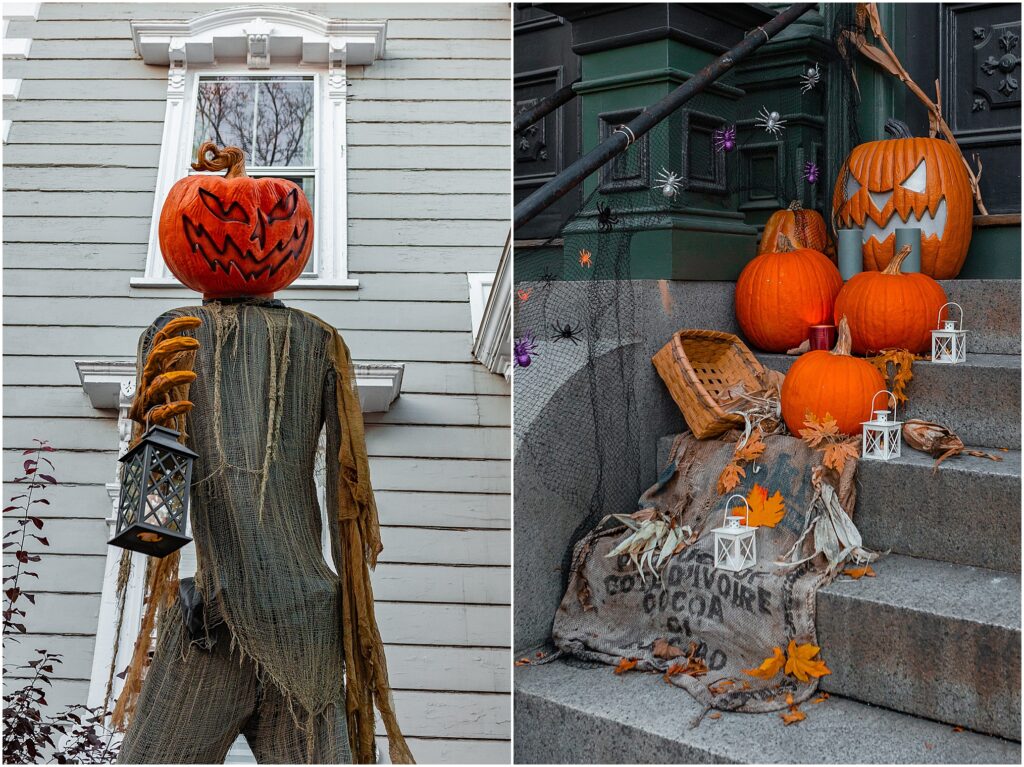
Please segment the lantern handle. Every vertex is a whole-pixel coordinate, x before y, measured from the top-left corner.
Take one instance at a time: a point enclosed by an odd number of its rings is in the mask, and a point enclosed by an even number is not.
[[[963,325],[963,311],[962,306],[955,302],[947,302],[941,306],[938,312],[937,325],[936,327],[941,327],[942,319],[942,313],[945,308],[955,306],[960,310],[960,317],[957,329],[962,331]]]
[[[746,508],[746,514],[744,517],[744,526],[748,526],[748,520],[750,511],[749,504],[744,496],[740,494],[732,494],[726,501],[723,521],[723,525],[725,525],[730,514],[730,504],[733,498],[739,498],[744,504]]]
[[[895,396],[889,390],[880,390],[872,397],[871,404],[871,411],[874,412],[875,400],[878,394],[883,393],[887,395],[887,411],[888,409],[888,400],[892,399],[892,409],[894,421],[898,412],[896,412],[897,406],[897,402]]]

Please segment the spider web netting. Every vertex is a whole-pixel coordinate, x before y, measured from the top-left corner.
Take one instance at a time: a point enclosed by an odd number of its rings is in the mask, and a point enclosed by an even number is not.
[[[554,640],[577,658],[614,664],[621,658],[641,658],[640,668],[665,671],[666,662],[651,655],[652,640],[665,636],[683,649],[696,639],[714,677],[672,679],[710,706],[749,711],[779,709],[787,691],[806,699],[817,683],[758,685],[710,693],[707,684],[758,665],[774,646],[798,636],[803,643],[814,639],[814,591],[830,577],[814,564],[783,573],[720,574],[712,567],[711,528],[721,525],[722,503],[713,482],[735,447],[726,441],[685,439],[670,455],[656,455],[659,438],[686,430],[685,422],[651,365],[651,356],[682,328],[704,328],[737,333],[730,289],[690,276],[685,280],[651,279],[670,270],[646,262],[659,257],[656,247],[647,248],[650,235],[691,217],[749,231],[749,258],[756,256],[760,228],[771,213],[795,200],[829,220],[832,184],[845,156],[845,146],[827,156],[823,131],[826,67],[845,67],[838,57],[820,61],[810,84],[798,76],[767,94],[747,93],[737,106],[729,77],[683,105],[585,182],[585,199],[577,215],[542,247],[557,255],[541,260],[532,252],[516,262],[515,331],[516,627],[533,640],[544,616],[531,608],[565,596],[555,616]],[[702,541],[666,566],[663,578],[640,578],[628,558],[604,558],[627,532],[607,515],[632,513],[648,487],[641,504],[678,510]],[[793,502],[786,524],[760,545],[765,564],[808,542],[800,534],[821,509],[820,492],[811,482],[811,469],[821,461],[797,440],[782,435],[769,438],[766,458],[777,465],[757,476],[758,482],[774,481]],[[856,142],[855,106],[845,85],[832,114],[849,123],[848,132]],[[640,108],[615,114],[602,128],[602,139],[636,116]],[[685,615],[695,590],[705,588],[704,616]],[[772,615],[759,610],[754,596],[762,588],[771,593]],[[533,547],[552,550],[549,557],[518,554],[525,539]],[[707,616],[712,597],[721,601],[718,616]],[[852,514],[852,495],[846,492],[839,506]],[[537,570],[556,560],[558,575]],[[729,296],[725,304],[707,296],[716,292]],[[736,492],[750,492],[752,476]]]

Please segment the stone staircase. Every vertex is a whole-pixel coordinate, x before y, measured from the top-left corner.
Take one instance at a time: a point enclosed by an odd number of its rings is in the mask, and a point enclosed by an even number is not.
[[[891,462],[860,461],[855,520],[868,547],[892,552],[874,567],[878,577],[836,581],[818,594],[817,635],[832,673],[820,686],[833,696],[823,705],[805,705],[809,719],[784,728],[776,715],[725,714],[692,727],[702,708],[689,696],[640,674],[619,676],[569,660],[516,669],[515,748],[517,762],[755,762],[1020,763],[1021,713],[1021,409],[1020,281],[1012,280],[944,282],[949,297],[965,306],[969,363],[953,367],[916,363],[905,416],[938,421],[955,430],[967,444],[999,455],[1001,462],[962,456],[949,459],[933,474],[931,457],[904,446],[902,458]],[[785,371],[794,359],[783,355],[758,355],[766,366]],[[659,466],[673,438],[670,434],[659,440]]]

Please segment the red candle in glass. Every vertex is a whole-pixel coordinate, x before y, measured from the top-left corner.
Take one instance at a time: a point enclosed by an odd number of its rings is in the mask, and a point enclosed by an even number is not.
[[[831,350],[836,341],[836,327],[833,325],[814,325],[809,327],[809,341],[811,350]]]

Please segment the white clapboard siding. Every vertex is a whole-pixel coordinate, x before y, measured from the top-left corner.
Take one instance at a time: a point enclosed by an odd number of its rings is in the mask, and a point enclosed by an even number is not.
[[[336,18],[388,20],[385,59],[347,71],[349,272],[360,284],[358,291],[285,291],[288,304],[315,313],[341,329],[356,360],[405,363],[402,393],[389,412],[367,415],[367,441],[385,548],[372,580],[399,718],[420,763],[507,763],[510,759],[510,385],[473,360],[467,272],[493,272],[509,230],[510,7],[500,3],[298,3],[295,7]],[[116,479],[117,413],[93,408],[79,381],[75,359],[132,359],[140,331],[166,309],[199,303],[190,291],[131,288],[130,281],[144,273],[165,109],[166,69],[141,62],[129,36],[131,19],[185,19],[219,6],[215,4],[43,3],[35,20],[11,20],[6,34],[33,39],[30,59],[5,61],[5,77],[22,80],[20,99],[4,103],[4,118],[12,121],[4,154],[4,495],[20,494],[21,452],[38,437],[54,444],[57,484],[42,491],[50,505],[34,505],[50,546],[30,545],[43,557],[23,586],[37,595],[24,642],[9,649],[4,662],[22,664],[37,646],[65,654],[47,699],[56,706],[86,702],[102,589],[111,501],[105,484]],[[22,678],[17,671],[5,680],[5,690]]]

